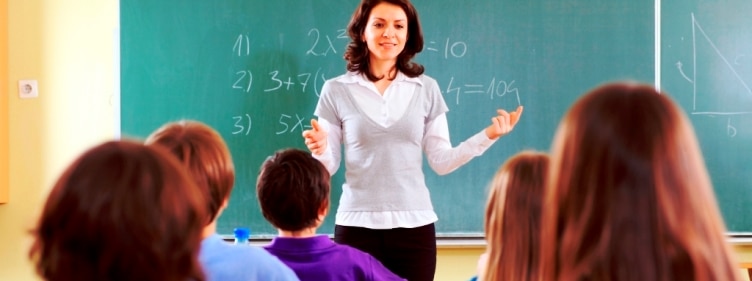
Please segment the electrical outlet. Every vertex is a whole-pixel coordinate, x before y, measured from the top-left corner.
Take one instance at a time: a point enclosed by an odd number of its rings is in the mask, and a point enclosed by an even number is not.
[[[34,98],[38,97],[39,92],[38,91],[38,84],[37,80],[19,80],[18,86],[19,88],[19,97],[22,98]]]

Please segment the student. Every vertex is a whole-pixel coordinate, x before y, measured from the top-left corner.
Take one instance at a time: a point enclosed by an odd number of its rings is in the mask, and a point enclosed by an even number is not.
[[[543,280],[655,280],[660,281],[741,280],[725,235],[726,230],[718,209],[709,177],[692,127],[682,110],[664,93],[657,92],[652,86],[625,82],[617,82],[599,86],[577,100],[563,118],[556,133],[551,152],[551,164],[546,192],[542,222],[541,260]]]
[[[492,181],[486,206],[485,221],[485,234],[487,245],[487,251],[483,255],[478,264],[479,280],[503,280],[538,281],[540,276],[539,271],[539,255],[540,221],[545,183],[545,178],[548,170],[549,158],[547,154],[533,151],[523,151],[509,158],[500,168],[495,175]]]
[[[357,281],[362,280],[404,280],[388,270],[378,260],[367,254],[349,246],[336,244],[326,235],[316,235],[316,230],[322,223],[329,209],[330,183],[330,176],[325,167],[308,153],[297,149],[280,150],[264,162],[257,180],[257,195],[264,217],[278,229],[279,235],[265,248],[293,269],[301,280]]]
[[[166,281],[205,280],[204,275],[198,261],[202,225],[207,214],[203,203],[203,195],[177,161],[165,151],[130,141],[109,141],[89,149],[70,164],[57,181],[48,196],[37,225],[33,230],[33,242],[29,255],[35,265],[37,273],[45,280],[152,280]]]
[[[199,258],[209,280],[298,280],[293,271],[276,258],[259,247],[233,245],[224,241],[216,232],[217,219],[226,207],[234,184],[235,176],[234,166],[229,150],[221,136],[212,128],[198,121],[183,120],[166,124],[151,134],[145,142],[149,145],[164,147],[180,160],[190,173],[195,181],[209,196],[203,203],[209,211],[203,230],[203,239]]]
[[[422,169],[424,151],[433,170],[442,175],[450,173],[485,151],[501,136],[509,133],[520,118],[522,107],[511,113],[501,110],[492,119],[491,125],[454,148],[450,141],[446,115],[448,110],[438,85],[434,79],[423,74],[425,67],[410,60],[423,49],[423,38],[417,12],[409,0],[363,0],[353,14],[347,29],[351,39],[344,56],[347,62],[347,72],[324,83],[315,113],[319,119],[311,121],[312,129],[302,132],[306,145],[333,175],[338,170],[344,148],[346,179],[335,221],[335,240],[370,253],[395,273],[410,280],[433,280],[436,264],[436,237],[434,223],[438,220],[432,205]]]

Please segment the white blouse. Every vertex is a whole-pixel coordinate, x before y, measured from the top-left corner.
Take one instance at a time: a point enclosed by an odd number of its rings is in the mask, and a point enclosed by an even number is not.
[[[390,126],[402,117],[411,101],[416,86],[421,83],[420,79],[407,77],[400,72],[381,96],[373,83],[361,75],[351,72],[337,78],[339,82],[347,84],[358,106],[375,122],[385,127]],[[486,151],[496,140],[489,139],[483,130],[461,143],[456,147],[452,147],[450,140],[449,131],[446,115],[442,113],[426,125],[422,143],[429,165],[437,174],[442,175],[450,173]],[[364,227],[373,229],[412,228],[427,225],[438,220],[434,211],[402,211],[368,212],[344,212],[338,211],[335,220],[336,225]],[[318,121],[321,128],[328,133],[328,146],[322,155],[312,155],[323,163],[331,174],[336,173],[341,163],[342,128],[333,125],[320,117]]]

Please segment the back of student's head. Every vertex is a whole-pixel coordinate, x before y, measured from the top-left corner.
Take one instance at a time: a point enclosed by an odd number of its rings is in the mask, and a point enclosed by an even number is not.
[[[538,280],[539,274],[538,262],[539,256],[540,222],[545,182],[549,164],[549,156],[544,153],[529,151],[523,151],[509,158],[497,171],[491,183],[488,199],[486,206],[485,223],[486,240],[488,245],[488,262],[485,273],[480,273],[484,280]]]
[[[724,236],[725,228],[716,204],[712,188],[693,129],[684,113],[667,95],[657,92],[652,86],[629,83],[611,83],[596,88],[579,99],[565,115],[554,138],[543,220],[542,261],[544,280],[737,280],[737,271]]]
[[[110,141],[89,149],[73,162],[64,172],[51,190],[37,225],[32,232],[34,239],[29,255],[35,264],[38,274],[46,280],[166,280],[179,281],[204,279],[198,256],[204,219],[206,215],[202,195],[179,163],[165,151],[129,141]]]
[[[196,182],[208,194],[209,198],[206,203],[209,211],[209,215],[212,220],[216,219],[224,203],[230,196],[235,181],[235,170],[229,149],[220,134],[207,125],[198,121],[183,120],[166,124],[150,135],[145,142],[148,145],[159,145],[166,148],[182,162]]]
[[[297,149],[286,149],[277,152],[266,160],[262,165],[257,181],[257,195],[264,217],[277,228],[288,231],[297,231],[316,226],[320,223],[319,214],[322,208],[329,208],[330,182],[330,175],[324,166],[308,152]]]

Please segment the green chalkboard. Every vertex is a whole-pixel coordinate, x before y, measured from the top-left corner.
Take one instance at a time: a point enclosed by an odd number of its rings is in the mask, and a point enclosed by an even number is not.
[[[358,1],[264,1],[232,0],[195,1],[159,0],[120,1],[121,34],[121,129],[123,137],[143,138],[164,123],[183,118],[200,120],[216,128],[228,141],[237,169],[237,182],[227,210],[219,219],[218,232],[228,235],[235,226],[249,226],[258,239],[277,233],[261,216],[256,199],[254,185],[259,166],[266,156],[283,147],[304,147],[300,133],[308,127],[323,82],[344,72],[343,50],[348,42],[344,30]],[[437,80],[450,110],[448,117],[452,140],[455,145],[486,127],[496,108],[514,109],[519,103],[525,106],[525,114],[514,132],[498,142],[483,155],[449,175],[439,176],[426,167],[427,181],[439,220],[436,225],[439,236],[452,237],[482,236],[483,212],[488,184],[497,168],[511,155],[525,149],[548,150],[555,129],[562,114],[580,94],[605,81],[627,79],[652,83],[654,78],[654,2],[645,0],[629,1],[579,0],[567,1],[510,1],[480,0],[471,2],[414,0],[421,18],[426,46],[416,59],[426,66],[426,73]],[[343,178],[341,169],[333,180],[333,212],[337,207]],[[333,214],[320,229],[321,233],[333,233]]]
[[[662,0],[660,59],[661,76],[660,87],[678,100],[689,115],[695,128],[726,224],[730,232],[743,234],[752,232],[752,188],[752,116],[752,16],[752,2],[740,0],[710,1],[686,0]]]

